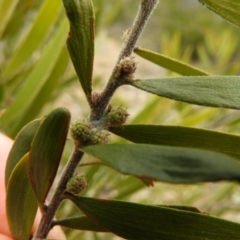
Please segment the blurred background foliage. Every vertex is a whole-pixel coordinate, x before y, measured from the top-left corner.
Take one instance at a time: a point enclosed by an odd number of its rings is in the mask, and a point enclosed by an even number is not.
[[[65,43],[68,33],[68,26],[61,0],[11,0],[0,0],[0,130],[9,136],[14,138],[19,130],[28,122],[47,113],[57,106],[66,106],[72,113],[73,119],[88,117],[89,111],[85,99],[69,59]],[[191,64],[212,74],[221,75],[238,75],[240,71],[239,29],[228,23],[193,0],[161,0],[140,40],[139,45]],[[234,183],[215,183],[191,185],[176,185],[156,182],[155,187],[147,187],[139,180],[133,177],[123,176],[107,167],[94,166],[82,166],[79,171],[85,174],[89,187],[83,194],[87,196],[120,199],[150,204],[191,205],[211,214],[236,221],[240,221],[238,213],[240,200],[239,187]],[[125,86],[118,90],[112,101],[113,105],[121,105],[128,108],[130,115],[129,123],[140,123],[178,125],[207,128],[239,134],[238,125],[240,120],[238,111],[200,107],[152,96]],[[122,43],[121,37],[124,30],[129,28],[138,8],[139,1],[119,0],[93,0],[96,14],[96,52],[94,68],[94,89],[98,91],[104,86],[115,62]],[[144,77],[175,76],[176,74],[165,70],[137,57],[135,61],[139,62],[136,77]],[[65,229],[69,239],[118,239],[110,234],[80,233],[76,231]],[[58,217],[71,216],[76,212],[74,206],[65,202],[58,212]],[[72,148],[72,141],[67,141],[63,162],[67,160]],[[112,142],[124,141],[111,135]],[[84,162],[95,160],[85,157]]]

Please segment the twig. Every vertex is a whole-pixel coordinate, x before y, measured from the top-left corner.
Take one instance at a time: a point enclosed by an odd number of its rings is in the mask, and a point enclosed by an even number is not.
[[[76,146],[63,172],[57,187],[48,206],[46,208],[42,216],[42,218],[33,240],[40,238],[46,238],[48,233],[49,232],[51,227],[51,223],[58,208],[60,204],[63,199],[63,194],[66,188],[66,185],[68,181],[73,175],[75,171],[78,166],[81,159],[83,155],[83,152],[77,147]]]
[[[125,83],[126,79],[122,74],[119,74],[119,64],[121,60],[127,57],[131,56],[138,39],[144,28],[152,12],[157,4],[159,0],[141,0],[140,7],[132,26],[127,38],[125,40],[117,61],[109,80],[106,86],[101,95],[94,99],[93,104],[91,108],[91,112],[90,121],[94,122],[100,120],[113,94],[117,88]],[[35,240],[39,238],[45,238],[50,230],[54,216],[64,197],[63,194],[66,188],[66,185],[68,181],[73,175],[84,153],[77,147],[75,147],[74,151],[63,172],[60,180],[51,200],[49,204],[46,208],[44,212],[40,223],[36,233],[33,239]]]
[[[139,10],[134,21],[128,36],[124,42],[123,46],[118,58],[117,62],[115,66],[108,82],[103,92],[93,104],[90,120],[92,122],[100,120],[110,100],[117,88],[125,83],[125,78],[118,74],[120,61],[124,58],[131,56],[138,39],[140,36],[150,16],[153,11],[159,0],[142,0],[140,6]]]

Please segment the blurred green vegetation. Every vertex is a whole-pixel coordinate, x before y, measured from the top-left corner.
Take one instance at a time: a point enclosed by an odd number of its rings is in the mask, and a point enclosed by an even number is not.
[[[88,107],[68,57],[65,42],[68,33],[68,26],[62,5],[60,0],[16,0],[12,1],[0,0],[0,17],[1,21],[0,32],[0,130],[13,138],[22,127],[29,121],[46,114],[55,107],[61,105],[65,106],[77,116],[84,118],[88,116]],[[189,0],[161,0],[146,28],[139,43],[146,48],[160,52],[198,67],[212,74],[226,74],[237,75],[240,71],[239,29],[214,14],[200,5],[197,1]],[[218,216],[238,221],[237,213],[240,197],[237,184],[229,183],[200,184],[188,186],[157,183],[154,188],[148,188],[139,180],[133,177],[123,176],[106,167],[94,166],[85,166],[80,168],[81,173],[85,174],[89,187],[83,194],[87,196],[110,198],[155,204],[163,204],[192,205]],[[141,101],[142,108],[131,114],[130,123],[147,123],[177,125],[208,128],[235,133],[239,133],[238,126],[240,119],[237,111],[200,107],[147,95]],[[129,28],[138,8],[139,1],[119,0],[112,1],[102,0],[94,0],[96,15],[96,29],[97,49],[101,48],[101,44],[108,39],[114,39],[120,46],[122,32]],[[80,239],[118,239],[109,234],[81,233],[66,229],[69,240]],[[65,202],[61,207],[58,213],[58,217],[71,216],[76,212],[74,206]],[[128,106],[128,101],[119,89],[117,97],[113,99],[113,103]],[[95,71],[95,87],[102,86],[107,79],[100,79]],[[72,143],[68,140],[64,156],[65,162],[71,151]],[[174,73],[165,71],[166,75],[174,77]],[[130,103],[129,110],[134,109],[134,103]],[[85,157],[83,162],[94,160]],[[121,141],[113,136],[111,141]],[[137,89],[129,92],[131,99],[131,94]]]

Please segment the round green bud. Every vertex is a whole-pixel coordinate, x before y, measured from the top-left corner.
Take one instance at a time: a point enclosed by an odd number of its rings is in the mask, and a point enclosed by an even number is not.
[[[91,136],[90,137],[88,143],[88,145],[92,145],[103,144],[109,143],[109,138],[108,140],[109,133],[107,131],[97,128],[92,128]]]
[[[91,127],[89,123],[85,120],[76,120],[71,126],[70,131],[71,135],[75,142],[76,143],[81,146],[85,144],[88,141],[91,134]]]
[[[111,126],[119,126],[123,125],[126,121],[129,115],[126,110],[120,107],[114,107],[116,108],[112,108],[110,112],[108,113],[107,117],[108,125]]]
[[[72,193],[70,194],[78,195],[84,191],[87,187],[87,182],[84,176],[76,175],[74,177],[70,178],[67,184],[66,188],[67,192]]]

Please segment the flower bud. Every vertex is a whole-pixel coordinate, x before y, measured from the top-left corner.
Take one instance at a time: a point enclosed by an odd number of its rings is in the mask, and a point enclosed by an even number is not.
[[[124,73],[131,74],[135,72],[136,68],[136,62],[134,61],[134,57],[125,57],[127,58],[123,58],[120,62],[121,67],[122,65],[122,70]]]
[[[115,78],[117,78],[121,77],[126,79],[130,79],[133,78],[133,74],[135,71],[137,67],[137,63],[134,61],[134,57],[126,57],[122,59],[117,66],[117,70],[115,74]]]
[[[126,121],[129,115],[126,110],[121,107],[114,107],[116,108],[112,108],[110,112],[108,113],[107,117],[108,125],[111,126],[119,126],[123,125]]]
[[[70,129],[70,132],[72,137],[77,145],[82,146],[88,141],[91,134],[91,127],[89,123],[85,120],[76,120],[72,125]]]
[[[92,145],[103,144],[109,143],[109,138],[108,140],[109,133],[107,131],[97,128],[93,128],[91,134],[90,139],[89,137],[88,145]]]
[[[66,188],[67,192],[72,193],[70,194],[78,195],[84,191],[87,187],[87,182],[84,176],[76,175],[74,177],[70,178],[67,184]]]

